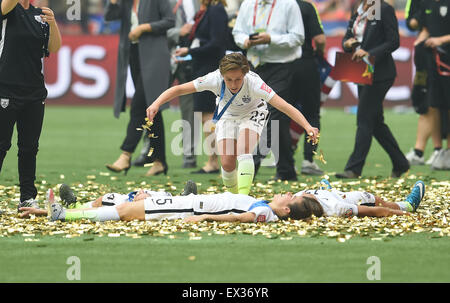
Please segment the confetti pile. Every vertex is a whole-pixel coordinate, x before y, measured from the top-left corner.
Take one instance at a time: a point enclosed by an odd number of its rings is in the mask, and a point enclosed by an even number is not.
[[[180,220],[170,221],[94,222],[87,221],[71,222],[51,222],[45,217],[33,217],[26,219],[18,217],[16,208],[19,201],[19,188],[15,186],[0,186],[0,238],[15,235],[22,235],[26,241],[40,241],[34,236],[51,235],[69,238],[78,237],[82,235],[139,238],[146,236],[166,237],[170,239],[189,236],[189,240],[200,240],[206,235],[221,235],[238,234],[265,237],[271,239],[290,240],[296,237],[310,237],[323,236],[335,239],[339,242],[344,242],[354,237],[369,237],[373,240],[387,241],[391,238],[409,233],[431,233],[432,237],[450,237],[449,218],[450,181],[426,181],[427,191],[418,211],[410,216],[395,216],[383,218],[337,218],[333,217],[313,218],[309,221],[282,221],[274,223],[235,223],[213,222],[185,223]],[[370,192],[392,202],[401,201],[409,194],[411,185],[417,177],[411,175],[408,182],[404,179],[390,180],[361,179],[350,182],[331,182],[333,187],[341,191],[362,190]],[[276,193],[288,191],[295,192],[309,188],[317,188],[318,184],[309,184],[298,182],[269,181],[265,183],[256,183],[251,194],[255,197],[269,199]],[[91,176],[85,184],[71,185],[80,201],[85,202],[93,200],[105,193],[115,191],[108,185],[103,185],[92,181],[95,176]],[[154,185],[150,186],[145,183],[127,182],[128,190],[153,187],[154,190],[163,190],[178,193],[179,189],[170,182],[158,186]],[[43,180],[39,187],[39,197],[45,197],[45,191],[51,187],[57,192],[59,185],[50,186]],[[206,189],[205,194],[223,191],[220,185],[214,182]]]

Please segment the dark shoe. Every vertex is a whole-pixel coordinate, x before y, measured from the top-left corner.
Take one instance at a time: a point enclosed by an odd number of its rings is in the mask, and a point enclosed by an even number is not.
[[[197,166],[196,162],[184,162],[182,166],[182,168],[196,168]]]
[[[391,174],[391,178],[398,178],[400,177],[405,173],[409,171],[409,166],[408,168],[400,170],[393,170]]]
[[[349,179],[358,178],[361,176],[357,174],[350,170],[346,170],[342,173],[338,173],[335,175],[337,178],[344,179]]]
[[[292,174],[294,175],[286,175],[276,174],[276,176],[272,179],[276,181],[278,180],[285,181],[296,181],[298,180],[297,177],[296,173]]]
[[[215,170],[208,171],[204,170],[204,168],[199,169],[201,170],[190,172],[193,174],[216,174],[220,172],[220,170],[219,169]]]
[[[62,184],[59,189],[59,195],[61,200],[67,208],[70,204],[76,203],[77,202],[77,198],[72,190],[68,185],[64,184]]]
[[[192,194],[196,195],[197,193],[197,186],[195,182],[191,180],[188,180],[184,188],[184,191],[179,195],[184,196],[186,196],[192,193]]]
[[[127,152],[122,152],[122,153],[116,161],[112,164],[107,164],[105,167],[111,171],[118,173],[124,171],[125,175],[129,172],[128,171],[131,167],[131,153]]]

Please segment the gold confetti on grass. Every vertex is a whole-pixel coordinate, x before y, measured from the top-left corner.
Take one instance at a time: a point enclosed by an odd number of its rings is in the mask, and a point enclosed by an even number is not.
[[[426,183],[426,195],[417,212],[407,216],[395,216],[383,218],[341,218],[331,217],[313,218],[309,221],[282,221],[271,223],[202,222],[186,223],[181,220],[169,221],[138,221],[124,222],[120,221],[94,222],[87,220],[72,222],[51,222],[45,217],[36,217],[30,220],[18,217],[16,208],[20,191],[18,186],[0,186],[0,211],[4,211],[0,218],[0,237],[19,235],[31,240],[43,236],[49,236],[73,238],[83,235],[94,237],[119,237],[123,235],[132,239],[138,239],[147,236],[173,239],[177,237],[200,241],[208,234],[225,236],[230,235],[248,235],[283,241],[298,238],[323,236],[335,239],[340,243],[344,243],[356,237],[366,237],[375,241],[384,241],[410,233],[427,233],[434,238],[450,237],[449,217],[450,182],[429,180]],[[349,182],[335,181],[331,183],[334,188],[344,191],[361,190],[371,192],[389,201],[403,201],[410,191],[417,178],[411,174],[407,179],[361,179]],[[258,199],[271,199],[275,193],[296,192],[309,188],[318,188],[319,182],[311,183],[291,182],[287,184],[275,182],[258,183],[252,189],[251,195]],[[80,202],[92,201],[105,193],[117,191],[112,186],[90,181],[71,185]],[[183,187],[182,183],[168,182],[164,184],[128,184],[130,188],[142,186],[155,190],[163,190],[171,192],[173,187]],[[217,193],[223,191],[221,183],[212,181],[201,189],[204,193],[206,188],[215,188]],[[46,189],[57,186],[49,184],[39,188],[39,198],[45,197]],[[44,207],[41,199],[40,205]]]

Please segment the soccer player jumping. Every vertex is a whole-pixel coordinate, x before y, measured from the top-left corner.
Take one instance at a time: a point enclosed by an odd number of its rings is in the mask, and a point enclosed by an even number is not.
[[[231,53],[222,58],[219,69],[195,80],[187,83],[171,87],[160,95],[147,110],[147,118],[152,121],[162,105],[179,96],[210,90],[217,96],[216,102],[217,106],[214,115],[213,121],[216,125],[215,129],[218,151],[221,157],[223,183],[231,193],[249,194],[254,175],[254,169],[253,153],[268,119],[269,112],[267,106],[269,104],[287,115],[304,129],[314,143],[318,140],[319,130],[311,126],[305,118],[302,113],[279,96],[255,73],[249,71],[250,66],[245,56],[239,53]],[[236,171],[236,160],[238,164]]]

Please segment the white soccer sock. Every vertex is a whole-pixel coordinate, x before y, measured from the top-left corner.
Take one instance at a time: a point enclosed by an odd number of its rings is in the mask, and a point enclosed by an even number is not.
[[[225,171],[222,167],[222,175],[223,183],[226,187],[228,192],[235,193],[237,193],[238,190],[237,185],[237,172],[235,168],[233,171],[229,172]]]
[[[408,202],[395,202],[400,208],[403,211],[412,212],[413,210],[413,209],[412,205]]]

